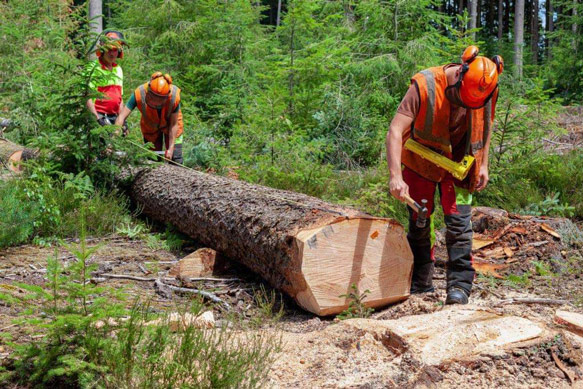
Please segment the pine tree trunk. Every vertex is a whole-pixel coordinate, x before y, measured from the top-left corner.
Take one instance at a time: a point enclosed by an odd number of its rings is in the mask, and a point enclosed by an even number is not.
[[[538,17],[539,11],[539,7],[538,0],[534,0],[533,3],[532,15],[531,38],[531,42],[532,60],[533,64],[538,64],[539,39],[539,15]]]
[[[281,12],[282,0],[278,0],[277,13],[276,22],[276,26],[278,26],[280,25],[281,17]]]
[[[90,29],[96,36],[102,32],[103,28],[102,15],[103,11],[102,10],[102,0],[89,0],[89,9],[88,16],[90,25]]]
[[[245,265],[268,281],[275,287],[290,295],[303,308],[319,315],[336,314],[347,308],[349,300],[344,296],[352,291],[351,285],[355,284],[361,293],[368,289],[366,304],[373,307],[379,307],[408,297],[412,267],[412,256],[403,227],[395,221],[368,216],[350,208],[336,206],[306,195],[273,189],[168,165],[145,170],[137,174],[131,186],[130,195],[146,214],[156,220],[174,225],[182,232],[205,245]]]
[[[545,38],[546,54],[548,59],[552,58],[551,50],[552,44],[552,40],[548,35],[554,31],[554,12],[552,0],[546,0],[546,29]]]
[[[469,29],[472,30],[476,28],[477,26],[477,4],[478,0],[470,0],[470,24]],[[472,40],[474,40],[474,42],[476,38],[476,34],[474,30],[471,34]]]
[[[497,35],[499,43],[502,39],[504,30],[504,1],[502,0],[498,0],[498,28]]]
[[[524,32],[524,0],[516,0],[515,7],[514,35],[514,75],[518,78],[522,78],[523,54]]]
[[[572,31],[574,35],[576,35],[578,30],[578,26],[576,20],[577,20],[578,10],[577,8],[578,4],[578,0],[573,0],[572,17],[573,15]]]

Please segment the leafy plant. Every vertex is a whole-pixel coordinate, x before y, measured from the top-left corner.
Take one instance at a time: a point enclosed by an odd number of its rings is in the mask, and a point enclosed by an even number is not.
[[[543,201],[533,204],[531,204],[522,210],[521,209],[521,213],[528,215],[534,215],[539,216],[543,215],[548,216],[553,216],[572,217],[576,208],[565,203],[561,204],[559,199],[560,193],[556,192],[552,195],[546,197]]]
[[[521,275],[509,274],[506,278],[504,282],[505,282],[505,284],[513,288],[521,288],[526,287],[530,285],[530,278],[531,274],[530,272],[526,272]]]
[[[374,310],[372,308],[366,307],[364,301],[370,291],[368,289],[361,293],[359,291],[357,286],[353,283],[351,286],[351,292],[347,294],[340,295],[339,297],[345,297],[349,302],[348,308],[336,316],[341,320],[353,318],[367,318],[371,315]]]

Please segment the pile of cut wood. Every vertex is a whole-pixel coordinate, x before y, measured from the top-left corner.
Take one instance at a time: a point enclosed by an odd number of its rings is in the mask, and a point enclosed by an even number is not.
[[[474,233],[473,249],[474,261],[474,266],[478,272],[497,278],[504,278],[500,273],[506,270],[516,274],[527,271],[532,261],[547,260],[554,258],[560,258],[564,253],[565,246],[562,241],[561,236],[557,231],[568,224],[567,219],[540,217],[511,214],[503,210],[481,207],[475,207],[472,218]]]

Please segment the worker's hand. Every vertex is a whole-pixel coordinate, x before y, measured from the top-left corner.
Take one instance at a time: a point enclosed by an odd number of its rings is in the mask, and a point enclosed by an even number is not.
[[[167,149],[165,153],[165,158],[168,160],[172,160],[174,149],[174,147],[171,147]]]
[[[482,165],[480,168],[478,179],[478,183],[476,187],[476,191],[480,191],[486,188],[487,184],[488,184],[489,178],[488,168],[486,165]]]
[[[401,201],[405,201],[404,195],[409,195],[409,187],[404,181],[402,177],[393,177],[389,183],[389,189],[391,194],[396,198]]]
[[[124,122],[121,128],[122,130],[122,136],[125,137],[129,134],[129,129],[127,124],[124,120]]]
[[[106,118],[104,117],[100,117],[102,118],[98,118],[97,121],[101,126],[104,126],[109,124]]]

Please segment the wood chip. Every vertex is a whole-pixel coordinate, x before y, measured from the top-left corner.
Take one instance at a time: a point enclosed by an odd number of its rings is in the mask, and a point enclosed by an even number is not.
[[[554,237],[561,239],[561,235],[559,234],[547,224],[545,223],[541,223],[540,225],[541,229],[548,233]]]
[[[504,247],[504,249],[503,250],[507,257],[510,258],[512,257],[514,253],[512,249],[508,247]]]
[[[523,235],[527,235],[528,233],[528,232],[525,228],[520,226],[517,226],[512,228],[507,232],[509,232]]]
[[[484,239],[474,238],[472,242],[472,250],[478,250],[482,248],[486,247],[494,243],[496,241],[488,239]]]
[[[489,250],[483,253],[483,256],[486,258],[500,259],[506,257],[505,251],[502,247],[498,247],[491,250]]]
[[[509,266],[505,264],[496,264],[485,262],[474,261],[473,266],[476,272],[481,274],[485,276],[491,276],[498,279],[504,279],[504,277],[498,273],[498,270],[503,269]]]
[[[555,350],[551,350],[551,354],[553,359],[557,366],[567,377],[571,383],[572,384],[573,384],[575,380],[575,376],[574,375],[563,363],[558,357],[554,351]]]

